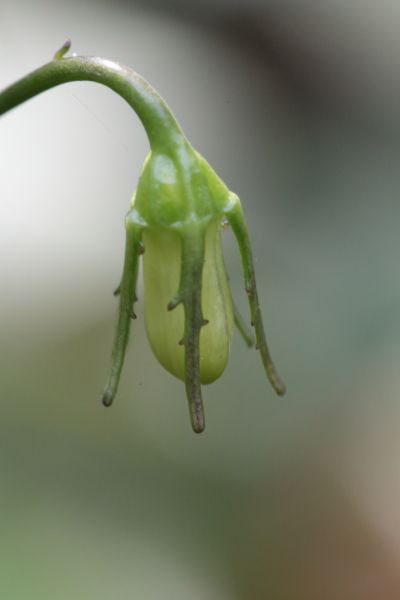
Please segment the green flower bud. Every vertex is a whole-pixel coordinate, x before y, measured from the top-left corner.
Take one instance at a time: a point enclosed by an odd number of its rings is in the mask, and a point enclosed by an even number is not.
[[[180,379],[185,380],[185,315],[183,298],[179,298],[182,267],[182,238],[189,243],[194,233],[204,238],[204,263],[199,280],[191,282],[201,291],[202,326],[207,320],[207,327],[202,327],[200,337],[200,358],[199,375],[201,383],[210,383],[219,377],[226,366],[233,327],[233,308],[222,256],[220,233],[221,209],[218,205],[218,189],[216,195],[205,172],[210,169],[204,160],[186,144],[175,158],[164,153],[151,153],[145,163],[132,204],[134,217],[145,225],[143,235],[145,251],[143,262],[145,297],[145,323],[152,350],[159,361],[169,371]]]
[[[126,264],[137,262],[137,255],[143,251],[144,307],[146,329],[152,350],[159,362],[171,373],[185,382],[191,413],[192,426],[195,431],[203,431],[204,423],[200,384],[207,384],[216,380],[223,372],[227,363],[234,321],[249,345],[253,345],[252,337],[233,305],[223,260],[220,235],[222,219],[229,221],[238,240],[243,262],[246,288],[258,345],[270,380],[278,393],[284,393],[284,387],[275,370],[266,345],[257,295],[249,240],[239,199],[231,193],[204,159],[185,141],[180,140],[179,144],[152,150],[145,162],[126,222],[128,235],[132,235],[132,241],[127,243]],[[135,284],[128,271],[126,289]],[[134,301],[134,297],[121,300],[121,306]],[[136,278],[137,266],[133,270]]]
[[[221,221],[228,221],[237,240],[241,257],[245,284],[256,341],[268,378],[278,394],[284,394],[285,388],[276,371],[267,346],[259,304],[249,235],[239,199],[224,184],[206,161],[191,147],[168,106],[147,81],[129,67],[98,57],[64,57],[71,45],[68,40],[56,53],[53,60],[11,85],[0,93],[0,115],[41,92],[63,83],[86,80],[106,85],[125,99],[142,121],[148,135],[151,151],[145,162],[126,222],[126,246],[122,278],[116,294],[120,295],[118,319],[109,379],[102,398],[105,406],[111,405],[117,391],[125,356],[135,301],[139,259],[144,250],[145,323],[151,346],[160,363],[170,372],[185,382],[193,430],[199,433],[205,428],[200,383],[211,383],[220,376],[226,366],[234,322],[248,345],[253,345],[253,337],[233,304],[223,261],[220,237]]]

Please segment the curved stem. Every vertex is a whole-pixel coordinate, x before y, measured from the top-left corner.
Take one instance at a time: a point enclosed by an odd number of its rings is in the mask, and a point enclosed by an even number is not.
[[[170,151],[187,141],[180,127],[166,103],[145,79],[131,69],[116,62],[96,57],[72,57],[53,60],[22,78],[4,90],[0,94],[0,115],[1,115],[33,97],[49,89],[64,83],[75,81],[92,81],[105,85],[124,98],[137,114],[141,121],[147,133],[151,148],[163,149],[167,147]]]

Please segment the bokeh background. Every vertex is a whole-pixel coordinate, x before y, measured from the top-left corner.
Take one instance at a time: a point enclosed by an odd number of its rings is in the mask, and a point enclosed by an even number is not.
[[[105,600],[152,599],[179,600],[391,600],[400,598],[400,36],[400,8],[397,2],[290,0],[164,0],[97,2],[0,0],[1,88],[49,59],[68,37],[76,54],[100,55],[128,64],[145,76],[164,95],[191,141],[242,200],[251,230],[261,297],[273,356],[288,385],[288,396],[278,400],[267,383],[258,356],[235,335],[229,366],[220,381],[204,389],[207,429],[200,437],[191,433],[183,385],[164,372],[150,353],[144,330],[141,301],[118,398],[111,409],[102,409],[99,400],[107,375],[116,308],[112,292],[120,277],[124,239],[123,219],[149,146],[140,122],[122,100],[97,84],[74,83],[47,92],[0,119],[0,274],[0,597],[9,600]],[[246,312],[239,260],[230,231],[225,234],[226,259],[237,304]]]

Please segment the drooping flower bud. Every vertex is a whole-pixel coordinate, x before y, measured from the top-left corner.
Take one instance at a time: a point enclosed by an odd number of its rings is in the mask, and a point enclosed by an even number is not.
[[[0,93],[0,115],[41,92],[63,83],[87,80],[105,85],[125,99],[139,117],[148,135],[151,151],[145,163],[131,209],[126,218],[126,243],[123,273],[117,292],[120,296],[118,320],[109,379],[102,398],[104,405],[110,406],[117,391],[125,355],[136,295],[139,256],[144,253],[145,313],[146,327],[153,352],[164,367],[185,382],[193,430],[199,433],[205,428],[200,383],[210,383],[220,376],[227,363],[233,321],[249,346],[253,345],[252,336],[233,304],[224,267],[220,238],[220,225],[223,220],[229,222],[236,237],[242,261],[245,284],[256,341],[268,377],[277,394],[285,394],[285,388],[276,371],[267,346],[258,299],[250,241],[240,201],[224,184],[205,160],[191,147],[167,104],[144,78],[130,68],[110,60],[97,57],[64,57],[71,45],[68,40],[56,53],[53,60],[11,85]]]
[[[234,308],[223,260],[220,235],[222,219],[230,222],[238,241],[243,263],[246,287],[258,346],[269,378],[278,393],[284,393],[284,387],[275,370],[266,344],[258,302],[249,240],[239,200],[235,195],[230,192],[204,159],[186,141],[171,149],[153,150],[146,159],[126,222],[127,232],[127,245],[124,274],[121,285],[121,305],[120,320],[114,353],[115,361],[121,365],[121,352],[117,349],[127,342],[127,332],[134,300],[138,255],[143,252],[145,324],[151,347],[159,362],[171,373],[185,382],[193,429],[197,432],[204,430],[204,420],[200,385],[213,382],[222,374],[227,363],[234,321],[250,346],[251,336]],[[113,398],[120,374],[115,370],[117,374],[106,389],[104,398],[106,403]]]

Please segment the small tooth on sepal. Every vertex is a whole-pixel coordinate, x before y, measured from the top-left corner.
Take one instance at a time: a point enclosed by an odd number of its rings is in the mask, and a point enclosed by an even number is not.
[[[181,296],[179,295],[178,295],[171,299],[167,306],[167,310],[170,311],[176,308],[183,300]]]

